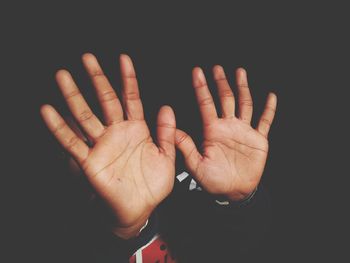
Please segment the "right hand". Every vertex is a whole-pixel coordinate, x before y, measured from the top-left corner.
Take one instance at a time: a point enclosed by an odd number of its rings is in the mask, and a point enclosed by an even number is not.
[[[69,73],[63,69],[57,72],[56,77],[58,85],[74,117],[94,145],[90,148],[66,123],[53,107],[49,105],[43,105],[41,109],[42,116],[47,126],[61,144],[72,156],[77,162],[98,194],[104,199],[116,217],[117,221],[113,232],[123,238],[129,238],[136,235],[157,205],[171,192],[174,183],[175,169],[175,117],[172,109],[168,106],[163,106],[159,111],[157,123],[157,135],[158,147],[153,141],[144,118],[142,103],[139,94],[135,71],[131,59],[126,55],[120,55],[120,65],[123,84],[123,102],[126,118],[124,120],[123,109],[117,96],[103,72],[96,58],[91,54],[85,54],[82,59],[85,67],[94,85],[98,99],[101,105],[105,121],[104,125],[92,112]]]

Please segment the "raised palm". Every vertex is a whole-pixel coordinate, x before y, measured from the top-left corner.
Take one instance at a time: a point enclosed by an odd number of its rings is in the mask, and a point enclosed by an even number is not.
[[[218,118],[214,103],[211,95],[208,89],[204,75],[200,68],[195,68],[193,72],[193,83],[201,113],[203,122],[204,137],[202,154],[199,152],[192,139],[183,131],[177,129],[176,136],[176,143],[178,148],[183,152],[187,166],[197,180],[205,190],[213,194],[220,194],[225,195],[232,200],[238,200],[243,198],[255,189],[259,182],[265,166],[268,150],[268,144],[267,137],[274,115],[276,107],[276,96],[272,93],[269,94],[265,108],[258,125],[257,129],[252,128],[250,124],[252,116],[252,101],[247,82],[246,71],[241,68],[236,71],[236,80],[238,88],[240,113],[238,117],[235,116],[235,99],[227,81],[222,67],[216,66],[214,69],[214,77],[217,83],[222,109],[222,117]]]
[[[57,73],[57,82],[73,115],[94,145],[90,148],[76,133],[72,131],[55,109],[48,105],[44,105],[41,111],[44,119],[49,128],[63,146],[68,150],[78,163],[95,189],[108,204],[116,216],[118,221],[117,225],[119,229],[140,228],[147,219],[152,211],[172,190],[174,179],[175,148],[174,144],[175,132],[175,119],[172,109],[167,106],[162,107],[158,115],[157,128],[157,135],[158,147],[153,141],[143,115],[143,109],[139,94],[135,72],[130,58],[125,55],[120,56],[121,72],[123,83],[123,102],[126,119],[124,119],[123,109],[116,94],[104,74],[95,57],[89,53],[83,56],[84,64],[92,80],[105,117],[105,124],[101,123],[88,106],[74,82],[70,74],[66,71],[62,70]]]
[[[148,128],[145,121],[124,121],[107,127],[104,135],[99,138],[91,151],[89,156],[82,167],[91,182],[104,199],[110,204],[118,218],[118,221],[124,226],[131,225],[142,216],[147,217],[149,212],[153,210],[168,194],[172,189],[174,178],[174,156],[166,154],[155,145],[150,136]]]

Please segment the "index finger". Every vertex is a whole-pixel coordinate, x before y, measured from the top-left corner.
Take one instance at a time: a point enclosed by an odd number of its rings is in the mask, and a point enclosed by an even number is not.
[[[88,155],[89,151],[88,147],[72,130],[66,123],[63,119],[52,106],[48,105],[41,106],[41,114],[45,123],[51,132],[65,149],[77,160],[79,164],[82,164],[86,159]]]
[[[194,68],[192,73],[193,75],[193,84],[202,119],[204,125],[208,125],[209,124],[214,120],[218,118],[214,102],[208,87],[207,84],[204,74],[201,68],[197,67],[195,68]]]
[[[139,92],[138,84],[134,67],[132,61],[128,55],[122,54],[120,57],[120,66],[121,74],[123,85],[123,100],[125,108],[126,113],[128,120],[143,120],[144,116],[142,103]]]

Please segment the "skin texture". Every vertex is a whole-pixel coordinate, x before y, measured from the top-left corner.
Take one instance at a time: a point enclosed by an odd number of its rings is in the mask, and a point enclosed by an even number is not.
[[[116,222],[113,231],[118,236],[127,239],[137,235],[139,231],[155,208],[172,191],[175,174],[175,145],[184,154],[187,167],[195,178],[209,193],[222,194],[233,200],[238,200],[243,198],[255,189],[259,182],[265,165],[268,149],[267,135],[274,116],[277,100],[274,94],[269,94],[264,112],[256,129],[251,127],[252,103],[245,70],[240,68],[236,73],[240,114],[235,118],[235,100],[221,66],[214,66],[214,73],[221,101],[223,116],[219,119],[202,70],[196,67],[193,71],[193,84],[203,120],[204,132],[203,153],[199,152],[190,136],[183,131],[176,129],[175,115],[170,106],[163,106],[158,113],[157,124],[157,145],[152,139],[144,117],[135,71],[130,57],[124,54],[120,55],[120,68],[123,85],[121,102],[103,72],[95,56],[91,54],[84,54],[82,60],[93,84],[103,112],[104,122],[100,121],[93,113],[84,99],[69,72],[65,70],[57,71],[56,78],[58,85],[75,120],[92,143],[90,147],[85,143],[83,134],[69,125],[51,105],[41,106],[41,115],[49,129],[65,149],[70,153],[99,195],[109,206],[116,218]]]
[[[203,123],[204,139],[202,146],[202,153],[199,152],[191,137],[181,130],[176,129],[176,145],[184,155],[187,167],[194,177],[207,192],[226,196],[230,200],[236,201],[245,198],[257,187],[264,169],[268,152],[268,143],[267,136],[275,114],[277,102],[276,94],[270,93],[267,99],[264,111],[261,117],[257,128],[255,130],[250,124],[253,111],[253,104],[248,84],[246,71],[242,68],[236,69],[236,82],[238,93],[238,100],[239,112],[236,118],[234,95],[229,85],[222,67],[217,65],[213,69],[213,73],[221,103],[222,117],[218,117],[212,97],[209,91],[203,71],[199,68],[193,68],[193,83]]]

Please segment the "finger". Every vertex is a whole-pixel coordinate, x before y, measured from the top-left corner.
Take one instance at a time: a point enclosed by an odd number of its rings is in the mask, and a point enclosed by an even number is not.
[[[248,84],[246,71],[242,68],[238,68],[236,72],[236,83],[238,90],[239,113],[239,118],[243,120],[245,122],[249,124],[250,124],[252,118],[253,110],[253,103]]]
[[[202,158],[201,154],[199,153],[195,144],[192,138],[182,130],[176,129],[175,138],[176,147],[181,151],[184,157],[185,162],[187,166],[190,170],[192,172],[196,171],[197,166],[198,167],[199,163]]]
[[[136,75],[132,61],[128,55],[122,54],[120,57],[120,64],[121,74],[123,86],[123,101],[127,116],[128,120],[143,120],[144,116],[142,103],[140,97],[138,85]]]
[[[197,67],[195,68],[194,68],[192,73],[193,79],[193,84],[202,119],[204,125],[208,125],[209,124],[214,120],[218,118],[214,102],[210,92],[208,88],[206,80],[203,72],[201,68]]]
[[[84,130],[88,136],[92,138],[94,141],[103,134],[104,130],[104,126],[93,113],[80,92],[73,79],[69,72],[65,70],[59,70],[56,75],[56,79],[59,87],[67,103],[70,110],[75,118],[79,124]]]
[[[82,131],[79,127],[74,119],[69,116],[68,117],[64,117],[64,119],[67,124],[78,137],[84,141],[89,147],[92,146],[92,142],[84,135]]]
[[[76,135],[79,138],[86,144],[89,146],[89,142],[88,139],[83,133],[77,124],[71,116],[66,116],[65,115],[64,120],[68,126]],[[73,157],[70,157],[68,160],[69,169],[72,174],[77,175],[82,175],[83,173],[83,171],[77,162]]]
[[[75,159],[80,165],[84,162],[88,156],[89,150],[88,146],[72,131],[63,119],[51,105],[45,105],[41,107],[41,114],[45,123],[54,136],[55,136],[60,143]]]
[[[277,96],[273,93],[269,93],[265,106],[265,108],[261,117],[258,124],[257,130],[263,135],[267,138],[269,131],[275,115],[277,104]]]
[[[160,148],[165,154],[169,156],[174,160],[175,160],[175,137],[176,125],[175,116],[173,111],[171,107],[167,106],[163,106],[160,110],[158,114],[157,123],[157,138]]]
[[[220,101],[221,102],[222,116],[224,118],[231,118],[235,116],[235,101],[233,93],[230,87],[225,74],[224,69],[219,65],[215,65],[213,69],[213,73],[215,81],[217,85]]]
[[[96,58],[93,54],[88,54],[83,55],[82,59],[84,66],[88,73],[91,79],[96,91],[97,96],[101,106],[105,120],[107,125],[123,121],[123,111],[119,99],[107,78],[104,73]]]

